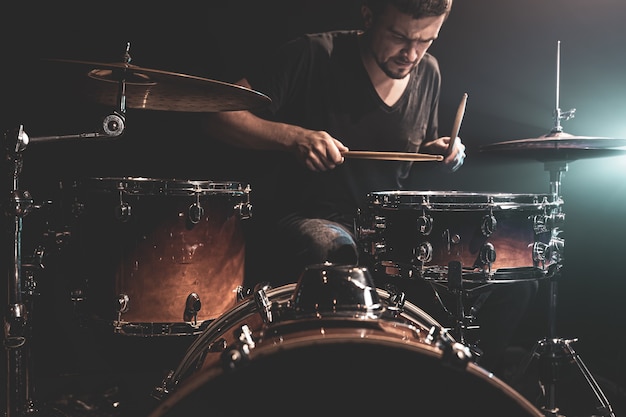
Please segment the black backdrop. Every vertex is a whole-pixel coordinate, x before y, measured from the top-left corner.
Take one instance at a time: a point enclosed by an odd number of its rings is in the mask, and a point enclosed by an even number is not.
[[[418,178],[417,190],[457,190],[477,192],[549,193],[549,176],[542,163],[534,160],[504,159],[480,152],[480,146],[499,141],[537,137],[553,128],[553,112],[556,104],[556,43],[561,40],[560,105],[563,110],[577,108],[575,118],[563,123],[565,131],[575,135],[626,138],[626,54],[624,50],[626,5],[622,0],[529,0],[521,2],[494,0],[460,0],[431,50],[439,59],[444,79],[441,112],[442,134],[451,123],[463,92],[470,94],[461,133],[469,157],[458,175]],[[32,137],[90,132],[99,129],[99,119],[112,109],[77,101],[77,93],[60,82],[59,69],[40,64],[40,57],[105,62],[119,61],[129,41],[134,65],[232,82],[280,43],[303,32],[359,26],[358,1],[305,0],[176,2],[135,4],[110,2],[98,4],[83,2],[80,6],[51,2],[35,6],[24,2],[4,5],[2,29],[2,127],[9,130],[21,124]],[[622,157],[572,161],[563,177],[561,193],[566,214],[566,263],[559,286],[557,334],[581,339],[574,346],[591,369],[625,386],[626,364],[622,351],[626,343],[622,322],[626,316],[623,266],[626,206],[625,169]],[[195,114],[128,110],[126,133],[115,141],[57,142],[30,146],[24,154],[23,188],[31,190],[36,200],[54,199],[60,182],[86,176],[132,176],[247,181],[256,174],[253,156],[197,134]],[[529,321],[525,343],[545,335],[547,298],[539,298]]]

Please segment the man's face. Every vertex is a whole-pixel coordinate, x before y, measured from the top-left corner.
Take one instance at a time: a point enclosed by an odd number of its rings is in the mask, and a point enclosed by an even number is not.
[[[445,15],[415,19],[409,15],[399,12],[395,6],[388,6],[384,12],[375,21],[371,21],[371,11],[366,7],[362,10],[369,33],[369,49],[380,69],[389,77],[395,79],[401,79],[407,76],[413,68],[417,65],[432,43],[437,37],[445,19]]]

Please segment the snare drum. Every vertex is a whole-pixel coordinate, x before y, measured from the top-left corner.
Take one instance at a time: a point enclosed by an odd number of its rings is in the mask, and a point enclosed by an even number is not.
[[[78,228],[81,256],[81,273],[85,278],[88,304],[97,318],[113,326],[115,332],[130,335],[150,336],[198,333],[211,321],[232,307],[238,300],[238,292],[242,288],[244,273],[245,242],[241,221],[250,217],[249,187],[237,182],[191,181],[147,178],[109,177],[84,179],[79,185],[82,210]]]
[[[213,416],[244,416],[263,404],[275,403],[270,413],[277,416],[310,415],[356,415],[371,416],[388,414],[391,410],[397,415],[478,416],[539,416],[543,415],[517,392],[474,363],[467,348],[453,340],[432,318],[415,306],[383,290],[374,288],[367,268],[324,264],[307,268],[297,283],[269,290],[262,288],[211,324],[190,347],[181,364],[155,392],[159,402],[148,417],[167,417],[184,416],[208,409]]]
[[[369,194],[368,211],[359,221],[358,239],[364,255],[380,269],[393,275],[412,276],[413,272],[423,277],[446,277],[449,262],[461,262],[463,274],[479,280],[483,278],[496,282],[501,278],[507,282],[513,279],[533,279],[545,276],[550,266],[560,263],[564,244],[559,235],[564,216],[560,209],[562,200],[552,201],[549,195],[522,194],[421,191],[380,191]]]

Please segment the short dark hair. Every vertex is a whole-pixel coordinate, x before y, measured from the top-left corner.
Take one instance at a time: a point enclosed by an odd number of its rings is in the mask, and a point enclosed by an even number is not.
[[[408,14],[417,19],[422,17],[448,15],[450,12],[452,6],[453,0],[364,0],[364,4],[370,8],[374,16],[378,16],[384,12],[385,8],[389,5],[395,6],[400,12]]]

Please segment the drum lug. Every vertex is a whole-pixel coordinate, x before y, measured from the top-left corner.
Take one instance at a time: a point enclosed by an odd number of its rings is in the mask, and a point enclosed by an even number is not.
[[[117,320],[114,324],[115,332],[121,332],[123,327],[122,322],[122,314],[129,311],[129,305],[130,299],[127,294],[122,293],[118,295],[118,299],[116,301]]]
[[[433,252],[433,248],[431,243],[427,241],[424,241],[417,246],[415,254],[415,257],[419,262],[424,263],[430,262],[432,260]]]
[[[126,202],[121,201],[120,203],[115,209],[114,215],[116,219],[120,221],[125,222],[129,220],[132,214],[132,206]]]
[[[255,286],[254,297],[255,302],[257,307],[258,308],[264,323],[268,324],[273,322],[273,318],[271,308],[272,304],[268,297],[266,291],[271,287],[266,283],[260,283]]]
[[[389,292],[388,306],[388,310],[392,312],[396,316],[400,315],[404,310],[405,302],[406,300],[405,293],[397,290],[395,287],[389,286],[387,288]]]
[[[239,203],[234,206],[234,210],[239,213],[240,219],[244,220],[246,219],[250,219],[252,216],[252,206],[253,205],[248,202],[243,202]]]
[[[201,220],[203,216],[205,211],[203,207],[200,205],[199,201],[197,201],[189,206],[188,211],[188,217],[189,221],[193,224],[198,224]]]
[[[488,266],[490,270],[492,264],[496,261],[496,249],[492,243],[486,242],[481,248],[479,255],[479,260],[483,266]]]
[[[425,339],[426,343],[437,346],[442,352],[442,362],[447,366],[461,370],[465,369],[470,361],[473,361],[474,357],[469,347],[455,341],[446,330],[438,326],[432,326],[429,330],[428,334]]]
[[[554,213],[549,215],[537,215],[532,217],[533,225],[533,229],[536,234],[546,233],[555,228],[562,225],[564,223],[565,213]]]
[[[533,244],[532,257],[535,264],[541,264],[542,266],[553,263],[558,263],[562,261],[562,255],[564,251],[564,240],[556,236],[553,236],[548,244],[541,242],[536,242]]]
[[[423,235],[425,236],[429,235],[432,231],[433,227],[433,221],[432,217],[424,214],[422,214],[422,215],[418,217],[417,222],[418,231]]]
[[[484,236],[487,237],[491,236],[495,231],[497,226],[497,220],[493,214],[488,214],[490,215],[486,215],[482,218],[481,225],[481,231]]]
[[[200,296],[197,293],[193,292],[188,295],[186,300],[186,304],[184,313],[183,317],[183,321],[188,322],[192,322],[194,325],[197,324],[197,314],[201,309],[202,302],[201,304]]]
[[[250,326],[244,324],[234,333],[238,340],[238,346],[234,346],[230,349],[227,350],[222,353],[221,358],[222,362],[227,369],[234,369],[240,365],[244,361],[248,360],[251,352],[254,348],[256,344],[255,343],[252,336],[252,332],[249,327]]]
[[[130,300],[128,295],[123,293],[118,295],[117,303],[116,306],[116,310],[118,313],[118,315],[125,313],[129,311],[129,302]],[[121,316],[117,316],[119,317],[117,318],[121,320]]]

